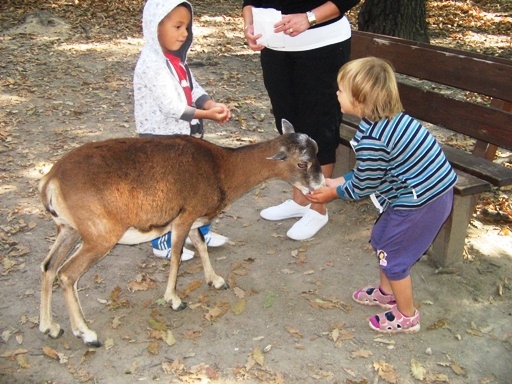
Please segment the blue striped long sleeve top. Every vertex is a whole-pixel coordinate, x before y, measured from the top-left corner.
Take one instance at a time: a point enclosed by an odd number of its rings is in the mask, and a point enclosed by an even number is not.
[[[420,122],[401,112],[391,119],[384,119],[377,122],[372,122],[366,119],[362,120],[352,141],[352,145],[356,156],[356,165],[348,174],[344,175],[345,181],[343,185],[338,186],[336,190],[340,198],[351,200],[357,200],[370,195],[373,202],[381,212],[390,206],[396,209],[411,209],[418,208],[437,198],[455,185],[457,177],[437,141]]]

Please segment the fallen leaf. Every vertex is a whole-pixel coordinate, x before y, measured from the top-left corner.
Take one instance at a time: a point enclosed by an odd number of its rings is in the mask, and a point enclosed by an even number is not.
[[[418,380],[423,381],[425,378],[426,371],[424,367],[418,362],[414,359],[411,359],[411,372],[413,377]]]
[[[256,363],[263,367],[264,364],[264,355],[261,350],[261,349],[257,347],[253,350],[252,355],[252,357]]]
[[[27,356],[24,354],[19,354],[15,356],[18,363],[18,365],[22,368],[29,368],[30,366],[29,362],[28,364]]]
[[[326,300],[328,301],[318,298],[316,298],[312,300],[309,300],[309,302],[314,308],[321,309],[330,309],[337,308],[339,304],[331,300]]]
[[[343,370],[353,377],[356,377],[356,373],[352,370],[343,367]],[[354,382],[353,382],[350,380],[344,382],[347,384],[355,383],[354,384],[356,383]]]
[[[382,361],[373,362],[375,363],[373,365],[379,376],[380,377],[386,381],[393,384],[397,383],[397,378],[396,373],[393,367],[389,364],[384,361],[380,360]]]
[[[213,308],[208,309],[208,311],[205,316],[207,320],[212,321],[225,314],[229,309],[229,303],[221,302],[222,303],[217,303],[217,305]]]
[[[2,336],[1,337],[4,342],[6,342],[10,339],[11,335],[11,331],[9,330],[5,330],[7,331],[2,332]]]
[[[466,370],[459,366],[459,364],[452,360],[450,366],[453,372],[460,376],[466,376],[467,374]]]
[[[231,311],[236,315],[239,315],[245,311],[246,307],[246,301],[245,299],[241,299],[235,304],[231,307]]]
[[[197,289],[203,284],[203,280],[197,279],[188,284],[187,288],[186,288],[181,296],[184,297],[188,296],[189,294]]]
[[[130,366],[125,372],[127,374],[133,374],[137,371],[138,367],[138,365],[136,361],[133,361]]]
[[[336,342],[338,339],[340,330],[336,328],[336,329],[333,330],[330,335],[333,341]]]
[[[298,338],[303,338],[303,336],[299,330],[291,327],[289,326],[285,326],[285,328],[293,337]]]
[[[234,293],[237,298],[242,299],[245,297],[245,291],[238,287],[236,287],[232,289]]]
[[[148,346],[148,350],[151,354],[155,355],[159,354],[159,343],[156,341],[151,341]]]
[[[166,374],[172,374],[177,376],[181,374],[182,374],[185,369],[185,365],[178,359],[176,359],[169,363],[167,362],[162,363],[162,368]]]
[[[162,331],[166,329],[166,324],[157,320],[153,318],[150,318],[149,320],[149,324],[152,329]]]
[[[274,304],[275,298],[275,294],[272,292],[266,296],[264,304],[264,308],[270,308]]]
[[[170,346],[173,346],[176,342],[176,340],[171,330],[167,330],[164,334],[163,336],[163,340]]]
[[[476,329],[466,329],[466,333],[471,335],[476,336],[482,337],[483,335],[484,334],[480,331]]]
[[[146,291],[150,289],[155,289],[156,287],[156,282],[152,279],[146,274],[139,274],[134,281],[130,282],[127,286],[129,290],[133,292],[136,291]]]
[[[427,325],[427,330],[435,330],[441,328],[448,328],[448,320],[445,318],[441,318],[434,323],[428,326]]]
[[[0,357],[8,358],[22,354],[28,353],[28,350],[26,349],[19,349],[12,351],[8,351],[1,354]]]
[[[43,347],[43,353],[49,357],[54,359],[57,360],[59,359],[59,356],[57,351],[49,347]]]
[[[107,338],[104,345],[106,350],[108,350],[112,348],[113,348],[114,344],[114,340],[111,338]]]
[[[120,320],[121,317],[120,316],[116,316],[112,321],[111,325],[113,329],[118,329],[121,324],[122,324]]]
[[[184,339],[191,340],[195,340],[201,336],[202,334],[202,332],[198,330],[194,330],[190,329],[184,332],[182,336]]]
[[[374,341],[377,342],[385,344],[392,345],[396,344],[397,343],[393,340],[384,339],[379,337],[378,338],[374,338]]]
[[[355,357],[368,358],[368,357],[373,355],[372,351],[363,349],[358,349],[360,350],[354,351],[350,354]]]

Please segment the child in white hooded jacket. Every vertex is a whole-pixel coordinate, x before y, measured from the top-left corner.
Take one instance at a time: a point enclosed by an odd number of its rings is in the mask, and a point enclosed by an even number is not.
[[[147,0],[143,12],[143,32],[145,43],[134,72],[134,111],[137,134],[142,137],[179,134],[203,134],[202,119],[209,119],[222,124],[229,120],[231,114],[225,104],[215,102],[198,83],[193,76],[186,62],[187,54],[193,42],[192,25],[193,16],[191,4],[187,1]],[[152,241],[153,251],[156,256],[168,258],[170,254],[170,232]],[[209,246],[222,246],[228,238],[209,231],[209,225],[200,228]],[[184,248],[181,260],[187,260],[193,257],[194,253]]]

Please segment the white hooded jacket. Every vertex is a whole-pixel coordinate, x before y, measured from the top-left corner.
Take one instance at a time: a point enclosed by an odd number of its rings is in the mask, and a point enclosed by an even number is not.
[[[197,82],[190,71],[188,71],[191,82],[193,106],[188,106],[185,93],[179,82],[177,74],[172,66],[165,57],[158,40],[158,24],[166,15],[178,5],[183,4],[188,7],[192,15],[191,22],[188,28],[188,36],[186,41],[179,50],[173,53],[186,63],[187,54],[193,41],[192,26],[193,13],[191,3],[181,0],[148,0],[144,7],[143,14],[143,34],[145,43],[135,68],[134,77],[134,113],[137,133],[142,134],[164,135],[179,134],[191,134],[190,123],[193,119],[196,108],[201,108],[210,98],[206,92]]]

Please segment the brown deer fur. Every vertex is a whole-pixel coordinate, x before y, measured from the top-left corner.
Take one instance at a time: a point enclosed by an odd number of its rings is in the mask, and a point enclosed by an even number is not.
[[[100,346],[96,333],[87,326],[80,305],[77,289],[79,278],[95,264],[104,258],[116,244],[136,244],[149,241],[171,231],[171,254],[169,278],[164,297],[174,310],[184,309],[186,305],[176,294],[176,282],[182,248],[188,234],[201,259],[207,283],[218,289],[227,286],[223,278],[216,274],[210,262],[204,239],[197,228],[210,222],[229,204],[260,183],[271,178],[279,178],[306,192],[320,187],[325,182],[316,156],[317,144],[305,134],[293,133],[293,127],[283,120],[284,134],[269,141],[237,148],[225,148],[191,136],[173,136],[157,138],[123,138],[85,144],[64,155],[40,181],[39,187],[43,204],[55,220],[58,235],[54,244],[41,266],[42,280],[40,330],[56,339],[63,331],[58,323],[53,321],[51,306],[52,286],[55,276],[59,277],[69,315],[73,333],[87,345]],[[80,239],[82,244],[68,257]]]

